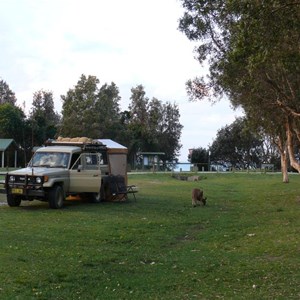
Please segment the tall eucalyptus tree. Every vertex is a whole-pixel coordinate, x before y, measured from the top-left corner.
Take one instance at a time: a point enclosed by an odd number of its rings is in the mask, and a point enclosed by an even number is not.
[[[234,107],[241,106],[249,119],[253,119],[260,124],[267,134],[271,135],[274,141],[279,141],[284,171],[287,159],[283,156],[288,152],[292,166],[300,172],[300,165],[295,158],[294,141],[300,139],[300,127],[299,123],[300,111],[300,84],[300,1],[264,0],[250,0],[241,1],[237,0],[181,0],[186,11],[180,21],[179,28],[191,39],[200,43],[196,50],[199,63],[208,60],[210,67],[208,78],[196,78],[187,82],[187,87],[190,98],[194,100],[226,94]],[[282,181],[289,181],[285,175]]]

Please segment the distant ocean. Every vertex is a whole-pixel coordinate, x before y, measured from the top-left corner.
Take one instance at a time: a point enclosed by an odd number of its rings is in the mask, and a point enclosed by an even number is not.
[[[190,163],[179,163],[177,164],[176,165],[174,170],[175,172],[179,172],[181,171],[183,172],[190,171],[192,166],[194,165]]]

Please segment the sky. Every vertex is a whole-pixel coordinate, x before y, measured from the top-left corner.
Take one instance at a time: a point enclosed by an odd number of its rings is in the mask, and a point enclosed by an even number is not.
[[[179,0],[84,0],[0,0],[0,78],[7,83],[18,99],[17,104],[28,112],[31,108],[33,93],[41,89],[53,92],[56,112],[61,113],[62,104],[60,96],[66,94],[68,90],[74,87],[82,74],[96,76],[100,81],[100,85],[113,82],[118,86],[121,98],[120,104],[122,110],[128,109],[131,88],[142,84],[149,99],[156,98],[163,102],[170,102],[177,105],[181,116],[180,121],[183,127],[180,143],[182,147],[179,158],[179,162],[187,162],[189,149],[202,147],[207,148],[214,140],[218,130],[234,121],[243,112],[232,110],[229,101],[224,99],[213,105],[207,101],[189,102],[185,87],[186,80],[205,75],[208,68],[200,65],[195,58],[194,48],[196,44],[188,40],[186,36],[178,30],[178,22],[184,11]]]

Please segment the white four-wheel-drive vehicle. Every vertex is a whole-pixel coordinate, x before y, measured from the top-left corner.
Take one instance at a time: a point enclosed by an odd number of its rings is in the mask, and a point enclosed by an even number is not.
[[[8,172],[5,179],[5,188],[7,196],[7,202],[10,207],[19,206],[22,201],[30,201],[35,200],[48,201],[50,208],[61,208],[67,197],[76,195],[81,197],[83,196],[92,202],[99,202],[103,200],[110,200],[119,195],[126,195],[127,173],[127,148],[111,140],[107,139],[92,140],[87,138],[60,138],[57,140],[49,141],[35,152],[31,160],[26,168]]]

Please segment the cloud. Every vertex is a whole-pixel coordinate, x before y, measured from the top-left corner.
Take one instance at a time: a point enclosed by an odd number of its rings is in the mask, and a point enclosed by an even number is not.
[[[124,110],[129,105],[130,89],[140,84],[144,85],[148,98],[155,97],[162,101],[174,102],[178,104],[184,129],[182,133],[182,141],[184,148],[201,146],[210,142],[216,131],[225,122],[234,120],[234,115],[226,102],[213,106],[208,103],[188,103],[185,87],[185,82],[189,79],[205,73],[206,69],[200,66],[193,56],[194,45],[178,30],[178,20],[184,13],[179,0],[154,0],[150,1],[130,0],[125,1],[89,0],[84,1],[74,0],[11,0],[1,2],[0,21],[0,51],[1,59],[0,64],[1,76],[16,94],[20,105],[25,101],[27,112],[31,106],[33,92],[41,89],[50,90],[54,92],[56,110],[60,112],[62,105],[60,97],[76,84],[81,74],[98,76],[101,84],[115,82],[119,88],[122,99],[121,105]]]
[[[228,100],[225,99],[212,105],[210,102],[204,100],[197,102],[183,102],[179,105],[181,116],[181,122],[184,126],[181,142],[182,146],[181,152],[180,161],[186,162],[188,157],[189,149],[202,147],[207,149],[213,142],[216,137],[218,130],[225,126],[230,124],[234,121],[236,117],[242,116],[243,112],[239,109],[233,112],[233,111]]]

